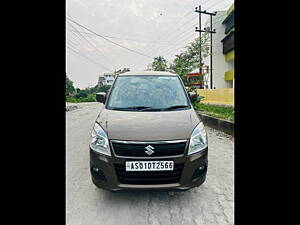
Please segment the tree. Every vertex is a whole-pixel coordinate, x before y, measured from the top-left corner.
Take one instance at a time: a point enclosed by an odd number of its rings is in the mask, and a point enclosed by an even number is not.
[[[175,57],[173,61],[170,65],[170,69],[174,70],[175,72],[181,76],[182,80],[186,83],[187,81],[184,76],[187,73],[191,72],[192,70],[199,69],[200,55],[200,39],[196,38],[193,42],[189,43],[185,48],[186,50],[183,52],[179,54],[175,55]],[[201,60],[203,63],[203,58],[207,57],[209,54],[209,37],[208,32],[206,32],[201,36],[201,52],[202,60]],[[203,83],[203,80],[204,82],[203,76],[199,76],[199,81]]]
[[[162,56],[158,56],[154,58],[154,60],[150,66],[147,70],[152,69],[150,70],[159,71],[167,71],[168,67],[167,64],[167,60]]]
[[[191,72],[193,69],[193,65],[189,59],[186,54],[182,53],[178,54],[180,55],[175,55],[175,59],[173,61],[170,65],[170,69],[171,69],[176,73],[183,79],[183,76],[187,73]]]
[[[186,49],[185,53],[188,60],[189,60],[192,65],[193,69],[199,68],[200,56],[200,43],[199,38],[197,38],[187,46],[186,45]],[[207,32],[205,32],[201,37],[201,60],[203,63],[203,58],[206,58],[209,54],[209,45],[208,40],[209,42],[209,36]]]
[[[69,96],[70,94],[74,94],[75,90],[74,86],[73,85],[73,81],[70,80],[66,74],[66,95]]]

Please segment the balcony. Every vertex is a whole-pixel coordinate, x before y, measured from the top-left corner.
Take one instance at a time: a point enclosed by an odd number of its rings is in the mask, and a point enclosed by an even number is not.
[[[225,59],[227,62],[233,60],[234,58],[234,50],[232,50],[225,55]]]
[[[227,54],[229,52],[234,49],[234,30],[233,32],[229,32],[231,33],[225,37],[222,41],[223,45],[223,54]]]
[[[225,72],[225,80],[228,81],[235,79],[234,78],[234,70],[230,70],[230,71]]]
[[[225,34],[228,34],[230,30],[231,31],[233,27],[234,29],[234,9],[225,19],[222,23],[223,24],[226,26],[225,30]]]

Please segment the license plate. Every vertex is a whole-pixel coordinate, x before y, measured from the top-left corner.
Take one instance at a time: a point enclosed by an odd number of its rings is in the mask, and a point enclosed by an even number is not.
[[[126,171],[172,171],[174,167],[174,162],[172,161],[127,161],[126,164]]]

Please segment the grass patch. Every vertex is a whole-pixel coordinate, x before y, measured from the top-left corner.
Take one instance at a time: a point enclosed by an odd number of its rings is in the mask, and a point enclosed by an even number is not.
[[[195,109],[196,110],[201,111],[201,113],[217,118],[223,119],[231,121],[234,121],[234,108],[232,107],[224,107],[220,106],[208,105],[201,103],[195,103],[193,105]]]
[[[77,98],[73,97],[66,97],[66,102],[80,103],[81,102],[96,102],[96,94],[89,94],[85,97],[81,97]]]

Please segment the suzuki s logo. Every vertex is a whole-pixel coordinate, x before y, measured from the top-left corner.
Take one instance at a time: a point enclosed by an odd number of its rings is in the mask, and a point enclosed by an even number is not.
[[[149,155],[150,155],[154,153],[153,149],[156,149],[150,145],[149,144],[146,148],[145,146],[146,151],[144,152]]]

